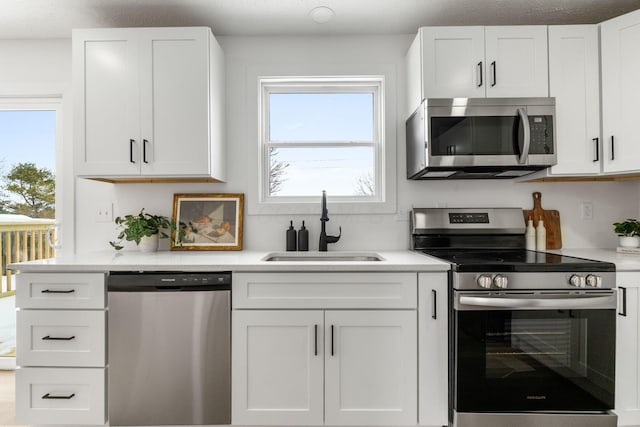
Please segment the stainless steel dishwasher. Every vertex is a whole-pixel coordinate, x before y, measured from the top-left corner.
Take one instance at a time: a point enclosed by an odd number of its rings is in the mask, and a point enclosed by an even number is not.
[[[116,426],[231,424],[230,347],[230,309],[231,273],[112,272],[108,278],[108,377],[108,409],[110,426]]]

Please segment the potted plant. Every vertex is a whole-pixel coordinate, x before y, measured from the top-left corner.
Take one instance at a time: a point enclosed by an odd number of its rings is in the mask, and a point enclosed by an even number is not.
[[[622,247],[636,247],[640,246],[640,236],[637,234],[640,234],[640,222],[635,219],[629,219],[619,222],[613,223],[615,233],[619,236],[619,245]]]
[[[115,222],[121,230],[117,238],[118,240],[109,242],[111,246],[117,250],[123,249],[122,240],[133,241],[136,243],[142,252],[153,252],[157,250],[158,244],[158,238],[167,238],[170,236],[163,230],[176,231],[175,223],[165,216],[149,214],[144,212],[144,208],[136,215],[127,215],[123,217],[119,216],[115,218]]]

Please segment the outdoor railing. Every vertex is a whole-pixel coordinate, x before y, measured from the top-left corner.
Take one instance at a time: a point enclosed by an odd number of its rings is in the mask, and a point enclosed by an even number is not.
[[[0,288],[0,297],[15,293],[12,277],[12,272],[6,268],[11,263],[49,258],[55,256],[55,251],[50,246],[48,242],[47,236],[50,226],[54,224],[54,220],[34,220],[27,222],[0,222],[0,257],[1,263],[0,276],[7,285]],[[53,229],[51,239],[55,238]]]

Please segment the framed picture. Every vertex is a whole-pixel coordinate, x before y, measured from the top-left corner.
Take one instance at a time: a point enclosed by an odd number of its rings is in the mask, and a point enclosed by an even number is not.
[[[172,236],[171,245],[171,250],[242,250],[243,220],[243,214],[244,194],[174,194],[173,218],[179,231]]]

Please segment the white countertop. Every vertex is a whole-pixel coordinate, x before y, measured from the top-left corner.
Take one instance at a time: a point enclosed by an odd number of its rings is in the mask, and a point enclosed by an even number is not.
[[[259,251],[216,252],[184,251],[160,251],[153,253],[145,253],[132,250],[130,251],[103,251],[49,259],[9,264],[8,268],[25,272],[68,272],[147,271],[445,271],[451,268],[449,264],[432,257],[411,251],[369,251],[347,252],[330,252],[326,254],[379,254],[384,260],[378,261],[269,261],[262,260],[271,252]],[[308,254],[319,254],[316,252],[308,252]],[[300,254],[298,251],[289,254]]]

